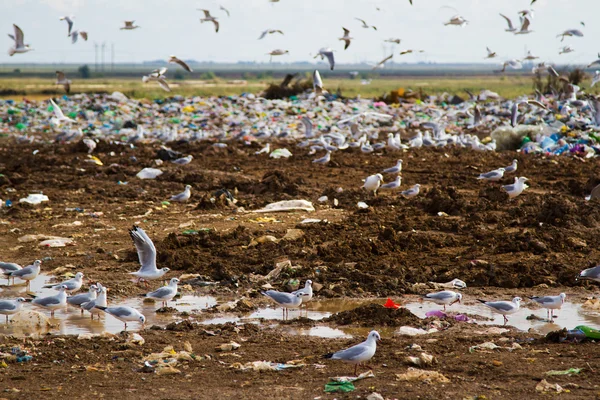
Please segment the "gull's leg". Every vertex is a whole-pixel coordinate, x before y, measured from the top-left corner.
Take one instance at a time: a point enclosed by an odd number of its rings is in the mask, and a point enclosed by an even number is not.
[[[504,321],[504,325],[506,325],[508,321],[508,318],[504,315],[503,314]]]
[[[445,313],[446,311],[446,305],[443,305],[443,309]]]
[[[357,372],[358,364],[359,363],[355,364],[354,375],[355,377],[357,374]]]

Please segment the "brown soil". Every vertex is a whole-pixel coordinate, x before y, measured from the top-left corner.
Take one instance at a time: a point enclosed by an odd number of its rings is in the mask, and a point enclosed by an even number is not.
[[[423,320],[413,314],[408,310],[404,308],[395,309],[385,308],[378,304],[370,304],[361,306],[351,310],[337,313],[326,319],[325,321],[341,325],[345,325],[356,324],[369,327],[374,326],[389,326],[393,327],[402,326],[418,326],[422,324]]]
[[[146,182],[134,177],[144,167],[154,166],[158,144],[129,147],[100,142],[94,155],[102,160],[102,166],[87,162],[87,153],[78,145],[19,145],[0,139],[0,198],[13,200],[13,207],[0,209],[0,260],[26,264],[44,258],[43,271],[48,274],[58,267],[84,272],[90,281],[99,281],[111,288],[110,297],[146,293],[127,275],[139,267],[127,230],[135,223],[146,230],[157,246],[159,266],[172,268],[169,277],[189,273],[201,274],[200,280],[217,282],[206,291],[236,297],[265,283],[255,276],[268,274],[277,262],[288,257],[292,265],[269,283],[280,289],[292,278],[323,284],[318,297],[386,297],[418,292],[414,284],[458,278],[480,293],[531,294],[540,283],[553,292],[563,291],[593,294],[595,285],[574,281],[578,271],[596,264],[600,259],[596,243],[600,233],[600,202],[582,200],[599,181],[600,169],[596,161],[565,157],[519,156],[519,176],[529,177],[530,190],[510,202],[496,185],[475,180],[479,173],[510,164],[515,153],[486,153],[457,149],[421,149],[400,155],[388,153],[365,155],[356,150],[336,155],[329,166],[314,165],[306,150],[281,142],[295,154],[291,159],[275,160],[253,154],[261,147],[232,144],[221,150],[208,144],[173,144],[174,150],[195,156],[191,165],[162,164],[163,176]],[[358,340],[332,340],[290,335],[276,328],[253,331],[218,330],[217,337],[204,334],[200,327],[185,322],[169,331],[148,330],[141,333],[148,341],[143,347],[123,350],[118,340],[98,339],[79,341],[71,337],[50,337],[35,343],[34,362],[0,369],[0,381],[5,389],[0,398],[48,398],[69,397],[142,398],[152,394],[159,398],[255,398],[268,392],[270,398],[334,398],[322,392],[328,376],[350,373],[351,367],[318,359],[319,355],[350,345]],[[488,398],[520,398],[535,396],[535,386],[547,369],[587,368],[586,372],[576,376],[547,378],[550,382],[578,384],[562,398],[584,398],[596,395],[590,370],[600,368],[598,346],[523,342],[526,349],[518,352],[468,353],[468,347],[492,339],[473,335],[471,324],[456,324],[427,343],[432,336],[412,338],[386,337],[373,362],[377,378],[357,383],[358,391],[335,398],[354,398],[378,391],[388,398],[459,398],[482,395]],[[181,375],[159,376],[137,372],[140,356],[173,344],[178,347],[189,340],[197,354],[212,356],[182,368]],[[405,372],[403,349],[411,343],[419,344],[440,361],[434,368],[453,382],[443,385],[397,383],[393,374]],[[411,201],[383,191],[376,198],[359,190],[361,179],[394,164],[398,157],[404,158],[403,186],[422,183],[422,194]],[[232,363],[265,360],[282,362],[297,359],[327,364],[326,370],[309,367],[272,373],[240,372],[228,368]],[[315,213],[251,214],[237,208],[252,210],[272,202],[299,198],[312,201],[317,209]],[[40,233],[74,238],[75,245],[62,248],[41,248],[34,242],[18,242],[23,235]],[[162,204],[170,195],[181,192],[185,184],[192,185],[193,198],[186,204]],[[281,239],[289,229],[300,229],[304,234],[296,240],[265,241],[250,247],[251,240],[268,235]],[[51,200],[40,206],[19,205],[18,199],[42,190]],[[215,346],[233,340],[242,344],[237,356],[214,353]],[[97,364],[111,367],[113,372],[83,371],[82,366]],[[2,336],[0,346],[4,349],[22,341]],[[232,207],[221,189],[227,190],[239,201]],[[328,220],[317,224],[299,224],[305,218]],[[356,202],[365,200],[371,208],[359,212]],[[508,338],[525,338],[528,334],[510,332]],[[316,202],[324,194],[330,198],[326,205]]]

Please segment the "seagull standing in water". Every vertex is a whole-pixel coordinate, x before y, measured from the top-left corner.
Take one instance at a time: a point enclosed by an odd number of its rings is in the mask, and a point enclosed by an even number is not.
[[[7,275],[12,272],[22,269],[22,266],[19,265],[15,263],[0,262],[0,273]],[[8,280],[8,284],[10,284],[10,276],[6,279]],[[14,277],[13,279],[13,285],[14,283]]]
[[[354,374],[355,376],[357,373],[357,369],[359,364],[369,361],[375,354],[378,341],[382,339],[377,331],[373,330],[369,334],[366,341],[347,349],[332,353],[327,354],[323,356],[325,359],[340,360],[355,365]]]
[[[443,305],[443,308],[446,312],[446,306],[450,306],[456,302],[461,303],[462,298],[462,294],[451,291],[440,291],[442,292],[431,293],[423,296],[423,300],[432,302],[439,305]]]
[[[100,308],[96,308],[96,306],[104,307],[108,307],[107,300],[107,293],[108,289],[104,287],[100,284],[98,284],[97,295],[96,299],[86,302],[81,304],[81,309],[90,312],[91,319],[94,320],[94,315],[98,315],[98,319],[101,312]]]
[[[491,302],[483,300],[478,299],[478,301],[482,303],[488,307],[494,312],[503,315],[504,321],[504,326],[508,321],[507,315],[511,315],[519,311],[521,298],[516,296],[512,301],[501,301]]]
[[[129,232],[137,251],[139,260],[141,267],[138,271],[130,273],[138,278],[138,283],[143,281],[147,284],[147,280],[154,280],[162,278],[170,269],[165,267],[165,268],[158,269],[156,265],[156,250],[152,241],[141,227],[134,226]]]
[[[18,299],[12,300],[5,299],[0,301],[0,315],[5,315],[6,319],[7,324],[9,320],[9,315],[13,315],[21,311],[23,303],[28,301],[20,296]]]
[[[60,288],[64,287],[66,292],[70,294],[80,290],[83,283],[83,279],[84,275],[82,272],[77,272],[74,278],[68,280],[57,284],[47,284],[42,287],[47,288],[52,288],[56,290],[60,290]]]
[[[34,280],[40,273],[42,261],[40,260],[35,260],[33,264],[25,267],[24,268],[6,273],[4,274],[9,278],[13,278],[13,284],[14,282],[14,278],[18,278],[26,281],[27,283],[26,290],[29,290],[30,286],[30,281]]]
[[[172,278],[167,286],[164,286],[154,291],[150,292],[146,294],[146,298],[149,298],[157,301],[161,301],[162,304],[165,308],[168,304],[168,301],[172,300],[177,294],[179,279],[177,278]]]
[[[124,323],[125,331],[127,328],[127,322],[139,321],[144,327],[146,319],[145,316],[135,309],[131,307],[124,306],[106,307],[96,305],[95,308],[99,309],[112,316]]]
[[[15,54],[20,54],[28,52],[34,50],[29,44],[24,44],[24,35],[22,30],[15,24],[13,23],[14,35],[9,34],[8,36],[15,42],[13,47],[9,48],[8,52],[9,56],[13,56]]]
[[[566,295],[565,293],[561,293],[557,296],[541,296],[543,297],[535,296],[529,298],[542,307],[547,309],[547,318],[551,321],[554,317],[554,310],[561,308],[565,301]]]
[[[298,293],[294,294],[276,291],[274,290],[269,290],[261,293],[271,299],[276,303],[282,307],[283,319],[287,316],[289,319],[289,308],[299,308],[302,302],[303,296],[304,298],[304,293]]]
[[[98,287],[95,285],[91,285],[89,289],[88,293],[84,293],[78,294],[74,296],[69,296],[67,299],[67,303],[70,305],[81,307],[82,304],[92,301],[97,299]],[[82,315],[85,309],[81,308],[81,313]]]
[[[32,304],[46,309],[51,311],[51,317],[53,317],[55,310],[62,308],[66,308],[67,304],[67,292],[66,294],[67,287],[63,285],[64,286],[59,287],[59,292],[57,295],[45,297],[37,297],[32,300]]]

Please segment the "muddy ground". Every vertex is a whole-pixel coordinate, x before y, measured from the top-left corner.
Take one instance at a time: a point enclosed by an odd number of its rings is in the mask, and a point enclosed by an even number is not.
[[[327,167],[310,163],[315,157],[289,143],[280,143],[295,153],[292,159],[275,160],[253,154],[262,146],[231,144],[223,150],[205,144],[173,144],[172,149],[195,156],[192,163],[183,167],[165,162],[159,179],[142,181],[134,176],[143,168],[153,166],[159,145],[124,146],[100,142],[95,154],[104,165],[87,162],[87,149],[77,144],[55,145],[48,144],[18,145],[3,139],[0,143],[0,198],[13,200],[13,207],[0,209],[0,260],[25,264],[44,258],[43,272],[82,270],[90,281],[99,281],[111,288],[111,298],[146,292],[127,275],[138,268],[137,258],[126,230],[136,223],[146,230],[157,246],[159,267],[170,267],[170,276],[200,273],[200,279],[217,283],[204,293],[253,297],[277,262],[288,258],[292,265],[269,283],[282,290],[290,279],[311,280],[323,285],[318,297],[393,297],[401,302],[402,294],[423,293],[428,288],[414,284],[462,279],[470,286],[465,293],[469,303],[479,296],[510,298],[515,295],[566,292],[580,298],[596,294],[596,286],[574,281],[578,272],[599,262],[600,203],[583,199],[600,180],[598,161],[573,158],[476,152],[462,149],[423,149],[402,153],[363,154],[355,150],[335,155]],[[322,392],[328,376],[351,373],[350,367],[327,361],[325,370],[309,366],[296,370],[262,373],[233,371],[232,362],[306,360],[310,364],[323,362],[313,357],[358,341],[354,339],[326,339],[286,335],[278,327],[205,336],[198,329],[188,332],[142,331],[146,345],[124,351],[118,341],[50,337],[35,344],[34,362],[0,369],[1,386],[22,391],[0,393],[5,398],[57,398],[76,387],[75,399],[94,393],[106,397],[140,398],[151,394],[161,398],[253,398],[267,394],[274,398],[334,398]],[[469,333],[473,328],[460,325],[426,338],[386,337],[373,362],[376,377],[357,384],[358,391],[336,398],[351,398],[377,391],[387,398],[458,398],[485,394],[488,399],[532,395],[545,370],[575,367],[587,369],[578,376],[548,378],[552,382],[577,384],[561,397],[592,398],[600,393],[591,376],[600,366],[596,344],[524,343],[524,351],[469,354],[468,347],[490,339]],[[196,354],[209,354],[212,358],[188,364],[179,375],[156,376],[135,371],[143,354],[189,340]],[[406,372],[404,348],[411,343],[419,343],[440,362],[430,368],[448,376],[451,384],[409,384],[395,381],[395,374]],[[410,200],[383,191],[377,198],[360,190],[361,179],[393,165],[398,157],[403,159],[403,188],[421,183],[422,195]],[[477,174],[509,164],[516,157],[519,161],[518,176],[527,176],[530,189],[511,202],[496,184],[476,181]],[[315,213],[255,214],[247,212],[277,200],[306,199],[315,203]],[[18,237],[39,233],[74,238],[75,246],[42,249],[36,242],[19,242]],[[185,184],[192,184],[193,198],[186,204],[162,204],[170,195],[181,192]],[[235,356],[216,355],[213,347],[233,339],[243,344]],[[51,200],[39,206],[22,205],[17,200],[42,190]],[[235,208],[231,206],[213,194],[225,188],[238,200]],[[111,372],[81,371],[82,365],[111,365]],[[510,341],[532,337],[513,330],[502,335]],[[299,224],[305,218],[322,219],[321,224]],[[267,234],[278,239],[277,243],[260,239],[256,245],[251,243]],[[18,339],[0,338],[2,349]],[[291,228],[298,238],[281,240]],[[359,211],[357,201],[365,201],[371,208]],[[328,203],[316,202],[323,194],[329,197]],[[512,175],[502,182],[511,184]]]

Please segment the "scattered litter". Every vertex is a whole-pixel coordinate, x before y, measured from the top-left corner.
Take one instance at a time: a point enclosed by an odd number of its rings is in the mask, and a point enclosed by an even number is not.
[[[405,358],[405,362],[408,364],[414,365],[420,367],[429,366],[435,363],[435,358],[431,355],[423,352],[418,355],[418,357],[413,356],[409,356]]]
[[[163,174],[161,170],[153,168],[143,168],[136,176],[140,179],[154,179]]]
[[[49,201],[49,200],[48,196],[41,194],[29,194],[27,198],[22,198],[18,201],[21,203],[26,203],[34,205],[42,204],[40,203],[45,202]]]
[[[285,364],[265,361],[255,361],[243,364],[239,363],[235,363],[231,365],[231,368],[238,369],[242,371],[249,371],[249,370],[262,372],[263,371],[281,371],[287,369],[297,368],[301,368],[305,366],[303,363],[295,361],[291,361]]]
[[[81,226],[83,223],[80,221],[73,221],[75,222],[68,223],[64,223],[53,225],[52,228],[61,227],[68,227]]]
[[[307,218],[303,220],[302,219],[301,224],[306,224],[319,223],[323,220],[319,219]]]
[[[585,325],[580,325],[575,327],[575,331],[576,330],[582,331],[585,334],[586,338],[591,339],[597,340],[600,339],[600,330],[595,329],[587,326]]]
[[[53,237],[55,238],[45,240],[41,242],[37,245],[47,247],[65,247],[66,245],[70,245],[74,244],[73,239],[69,238],[57,237]]]
[[[325,384],[324,392],[329,393],[334,393],[338,392],[342,393],[346,393],[354,391],[356,389],[353,383],[349,382],[330,382]]]
[[[286,233],[282,239],[281,240],[295,241],[303,237],[304,235],[304,231],[299,229],[287,229]]]
[[[355,377],[348,376],[336,377],[331,377],[329,378],[331,382],[341,382],[339,383],[348,382],[353,382],[364,379],[369,378],[373,378],[375,377],[374,373],[370,370],[366,372],[364,372]]]
[[[489,350],[504,349],[510,351],[522,349],[522,345],[521,347],[518,343],[512,343],[511,347],[503,347],[499,346],[492,342],[484,342],[483,344],[472,346],[469,349],[470,354],[476,350],[484,351],[486,350],[491,351]]]
[[[370,207],[366,204],[367,203],[361,201],[357,203],[357,207],[360,209],[366,209]]]
[[[550,376],[559,375],[565,375],[578,374],[584,369],[578,368],[570,368],[566,370],[551,370],[546,372],[545,374]]]
[[[31,330],[42,329],[52,327],[49,318],[44,314],[40,312],[32,310],[23,310],[13,316],[11,320],[11,324],[13,327],[25,330]]]
[[[270,153],[269,157],[272,158],[276,159],[283,158],[288,158],[292,156],[292,154],[287,148],[283,148],[281,149],[276,149]]]
[[[216,350],[219,351],[225,352],[232,351],[236,350],[241,347],[241,345],[233,341],[229,343],[222,344],[216,347]]]
[[[560,385],[556,384],[551,384],[544,379],[537,384],[535,388],[537,392],[555,392],[560,393],[564,391],[564,390]]]
[[[248,246],[249,247],[253,247],[258,245],[261,244],[270,242],[277,243],[279,242],[279,239],[271,235],[264,235],[257,238],[252,239]]]
[[[411,367],[409,367],[407,372],[402,374],[396,374],[396,379],[399,381],[421,381],[431,383],[449,383],[450,381],[447,377],[436,371],[423,370]]]
[[[315,211],[314,207],[311,202],[304,200],[286,200],[269,204],[263,208],[252,212],[258,213],[277,212],[296,211],[298,210],[310,212]]]
[[[408,326],[401,326],[397,332],[400,335],[412,336],[428,334],[438,332],[438,330],[434,328],[427,330],[412,327]]]
[[[388,308],[397,309],[401,307],[401,305],[394,302],[392,299],[388,298],[386,302],[383,306],[386,308]]]
[[[381,394],[374,392],[367,396],[367,400],[384,400],[384,398]]]
[[[328,201],[328,197],[327,196],[323,196],[319,198],[318,197],[318,202],[323,203]]]

